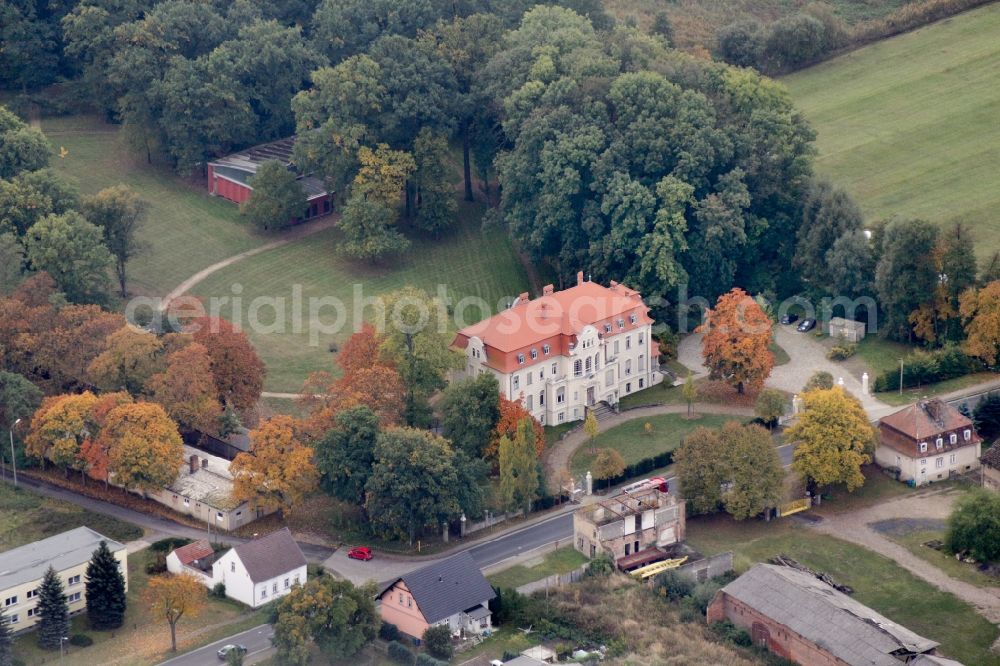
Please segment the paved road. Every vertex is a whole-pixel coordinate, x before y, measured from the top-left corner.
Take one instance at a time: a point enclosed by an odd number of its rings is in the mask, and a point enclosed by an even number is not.
[[[273,634],[273,628],[267,624],[263,624],[242,633],[228,637],[198,649],[163,662],[158,666],[215,666],[226,663],[218,658],[217,651],[223,646],[229,644],[238,644],[247,647],[247,654],[244,661],[245,666],[249,666],[262,660],[273,652],[271,641]]]
[[[20,474],[18,480],[19,484],[45,496],[65,501],[98,513],[111,516],[149,530],[144,540],[153,541],[169,536],[180,536],[193,539],[201,539],[207,536],[206,530],[198,529],[155,515],[143,513],[135,510],[88,497]],[[308,560],[315,562],[322,562],[331,555],[332,549],[326,547],[300,542],[299,546]],[[224,535],[221,540],[232,545],[244,543],[250,539]],[[8,483],[13,482],[9,474],[4,480]],[[217,538],[213,532],[213,539]]]

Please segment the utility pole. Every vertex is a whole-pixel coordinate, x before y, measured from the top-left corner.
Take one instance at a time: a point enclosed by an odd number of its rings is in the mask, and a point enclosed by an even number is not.
[[[13,476],[13,480],[15,488],[18,486],[16,467],[16,462],[14,445],[13,440],[13,429],[22,421],[19,417],[11,426],[9,430],[11,454]]]

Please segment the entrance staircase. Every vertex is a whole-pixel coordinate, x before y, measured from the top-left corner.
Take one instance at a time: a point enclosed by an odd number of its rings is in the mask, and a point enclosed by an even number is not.
[[[588,408],[591,412],[595,414],[596,419],[600,422],[616,414],[617,410],[606,402],[604,401],[600,401],[593,406]]]

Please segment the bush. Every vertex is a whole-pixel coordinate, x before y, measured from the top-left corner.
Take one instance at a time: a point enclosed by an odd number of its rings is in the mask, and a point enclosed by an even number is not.
[[[160,553],[168,553],[176,549],[189,544],[194,541],[191,539],[179,537],[168,537],[152,543],[149,547],[149,550]]]
[[[966,375],[978,369],[977,363],[954,344],[939,349],[930,351],[920,350],[914,351],[903,360],[903,388],[910,388],[938,382]],[[899,390],[900,374],[897,368],[877,376],[872,388],[875,392],[894,391]]]
[[[845,343],[847,344],[838,345],[833,347],[827,352],[826,356],[829,360],[838,361],[843,361],[855,355],[857,351],[857,344],[853,343]]]
[[[155,554],[154,559],[146,564],[145,570],[147,574],[154,575],[165,573],[167,571],[166,560],[166,554],[159,552]]]
[[[743,67],[759,67],[765,44],[765,32],[761,23],[755,19],[743,19],[730,24],[720,29],[717,34],[717,45],[716,54],[727,63]]]
[[[825,390],[832,389],[834,385],[834,379],[831,373],[824,371],[816,371],[809,379],[803,388],[803,393],[812,390]]]
[[[399,641],[401,636],[397,626],[394,624],[386,622],[382,622],[379,631],[379,638],[388,642]]]
[[[454,651],[451,638],[451,631],[449,625],[437,625],[427,628],[423,635],[423,641],[428,652],[435,657],[444,660],[450,660]]]
[[[722,640],[741,647],[750,647],[753,643],[752,639],[749,633],[745,630],[736,626],[728,620],[724,620],[711,625],[712,631]]]
[[[984,490],[978,489],[971,492],[959,500],[954,511],[949,518],[949,525],[945,545],[954,553],[968,553],[979,562],[1000,562],[1000,521],[996,520],[1000,513],[1000,495]]]
[[[226,598],[226,586],[224,582],[219,582],[214,585],[211,589],[209,593],[212,597],[220,599]]]
[[[601,577],[610,575],[615,569],[615,564],[611,556],[606,553],[601,553],[589,562],[585,571],[585,575],[589,577]]]
[[[398,641],[393,641],[389,643],[387,652],[390,659],[405,666],[413,666],[415,662],[415,655],[404,645]]]
[[[444,661],[437,659],[426,653],[422,653],[416,656],[416,666],[448,666],[449,661]]]
[[[689,579],[679,574],[675,571],[669,570],[656,576],[654,580],[654,591],[672,601],[677,602],[686,597],[690,596],[694,590],[695,584]]]
[[[824,24],[814,17],[803,13],[798,13],[778,20],[773,24],[767,37],[764,52],[767,63],[774,70],[788,70],[815,60],[827,50],[827,43]]]
[[[68,641],[70,645],[78,647],[88,647],[92,645],[94,641],[89,635],[83,634],[73,634]]]

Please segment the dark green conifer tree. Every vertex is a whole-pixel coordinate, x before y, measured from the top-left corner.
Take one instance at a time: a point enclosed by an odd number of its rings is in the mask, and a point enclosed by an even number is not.
[[[125,579],[120,569],[118,561],[108,547],[106,541],[101,541],[99,547],[94,552],[86,571],[86,603],[88,619],[92,628],[96,630],[105,630],[117,628],[122,625],[126,608],[126,600]]]
[[[58,649],[62,639],[69,636],[69,616],[68,605],[62,580],[51,565],[43,577],[42,582],[38,590],[39,601],[36,607],[38,618],[36,634],[39,646],[46,649]]]

